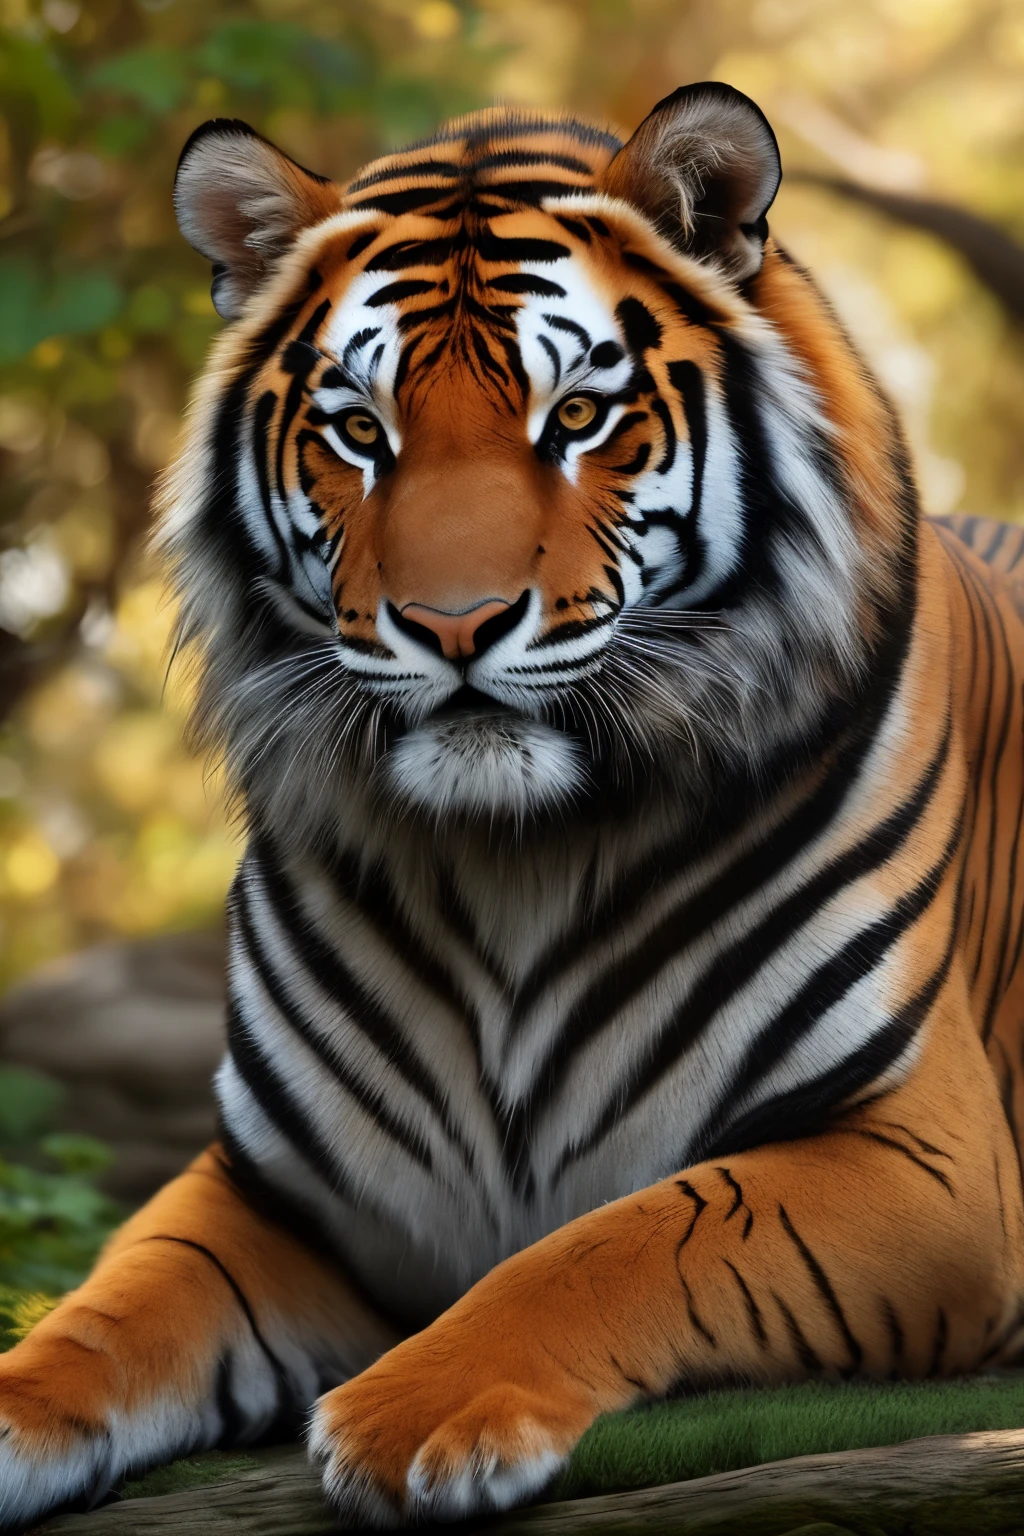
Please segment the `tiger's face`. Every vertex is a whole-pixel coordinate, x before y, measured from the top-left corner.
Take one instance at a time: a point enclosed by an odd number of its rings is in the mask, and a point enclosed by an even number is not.
[[[829,467],[828,423],[799,364],[748,298],[763,265],[764,213],[779,181],[774,139],[756,109],[725,87],[694,87],[663,104],[624,150],[607,135],[568,121],[486,114],[452,125],[428,145],[373,165],[342,190],[309,176],[238,124],[210,125],[185,149],[177,201],[184,232],[215,261],[215,299],[236,325],[216,387],[218,418],[200,453],[215,487],[196,485],[195,455],[185,455],[172,482],[171,545],[187,566],[185,608],[202,582],[195,551],[205,544],[220,581],[221,672],[215,705],[244,762],[290,762],[317,743],[325,769],[434,816],[534,817],[596,793],[620,794],[737,750],[736,734],[771,732],[771,714],[755,696],[773,674],[772,709],[815,676],[826,688],[856,667],[857,552],[838,472]],[[700,194],[649,162],[673,148],[697,168]],[[723,183],[715,126],[738,160]],[[688,243],[664,237],[673,221],[688,220]],[[783,653],[797,638],[807,665]]]

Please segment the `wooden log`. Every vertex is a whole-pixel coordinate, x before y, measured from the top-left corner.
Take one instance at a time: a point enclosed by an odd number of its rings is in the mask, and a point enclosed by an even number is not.
[[[805,1456],[655,1488],[531,1507],[457,1529],[492,1536],[624,1536],[642,1531],[647,1536],[781,1536],[828,1525],[866,1536],[1018,1536],[1024,1529],[1024,1429],[926,1438],[890,1447]],[[299,1448],[255,1452],[256,1465],[220,1483],[182,1492],[115,1503],[89,1514],[59,1516],[38,1529],[38,1536],[139,1536],[145,1533],[180,1536],[224,1536],[228,1529],[240,1536],[321,1536],[339,1529],[323,1505],[317,1480]]]

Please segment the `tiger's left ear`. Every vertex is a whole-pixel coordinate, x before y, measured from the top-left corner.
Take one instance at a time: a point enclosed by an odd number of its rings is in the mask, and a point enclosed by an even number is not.
[[[342,190],[328,179],[309,172],[242,121],[216,118],[195,130],[180,156],[174,187],[174,205],[179,227],[190,244],[213,264],[212,299],[217,312],[228,321],[238,318],[246,303],[302,231],[341,210]]]
[[[759,272],[768,230],[766,215],[776,195],[782,176],[777,140],[765,116],[751,100],[730,86],[716,82],[704,82],[680,88],[658,104],[610,163],[603,180],[603,190],[633,205],[650,219],[662,235],[688,255],[715,262],[738,282]]]

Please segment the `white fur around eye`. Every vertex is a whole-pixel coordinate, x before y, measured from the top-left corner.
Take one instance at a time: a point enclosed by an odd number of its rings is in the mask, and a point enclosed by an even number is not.
[[[543,274],[554,280],[567,291],[564,297],[526,295],[517,316],[518,338],[523,364],[531,385],[527,431],[530,441],[536,443],[542,434],[552,408],[560,400],[582,390],[611,396],[628,386],[633,369],[619,324],[605,300],[596,292],[584,263],[577,257],[545,267]],[[622,359],[611,368],[597,368],[590,362],[591,349],[609,341],[622,349]],[[588,334],[590,347],[586,349],[574,328],[579,326]],[[571,327],[565,330],[557,322],[565,322]]]

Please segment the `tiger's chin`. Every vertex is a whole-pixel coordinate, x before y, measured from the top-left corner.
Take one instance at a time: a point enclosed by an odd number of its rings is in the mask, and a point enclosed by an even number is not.
[[[387,755],[385,770],[391,792],[434,819],[466,818],[509,819],[519,823],[565,804],[586,786],[587,775],[582,752],[575,741],[550,726],[512,713],[487,711],[435,717],[399,738]]]

